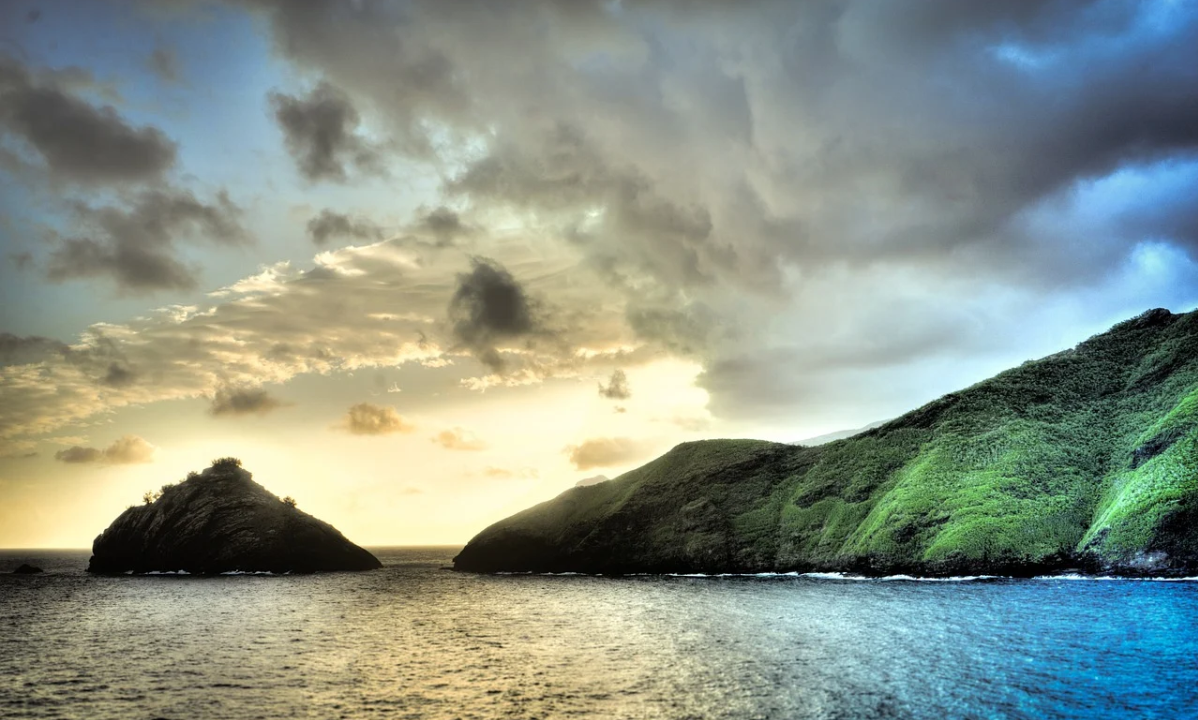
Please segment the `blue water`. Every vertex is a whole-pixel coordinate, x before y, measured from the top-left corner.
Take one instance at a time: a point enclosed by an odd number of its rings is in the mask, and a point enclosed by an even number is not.
[[[454,548],[380,548],[384,569],[367,573],[272,577],[89,577],[85,552],[0,551],[0,573],[30,561],[49,570],[41,576],[0,576],[0,717],[9,718],[1076,718],[1198,718],[1198,582],[1070,580],[1003,580],[960,582],[860,581],[795,577],[756,578],[475,576],[445,571]]]

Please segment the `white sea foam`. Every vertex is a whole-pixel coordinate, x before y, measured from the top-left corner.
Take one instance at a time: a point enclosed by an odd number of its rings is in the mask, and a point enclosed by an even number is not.
[[[1065,581],[1128,581],[1151,582],[1198,582],[1198,576],[1174,577],[1139,577],[1096,575],[1086,575],[1075,573],[1065,573],[1067,574],[1037,576],[1032,579],[1048,581],[1060,580]]]
[[[628,573],[622,577],[667,577],[697,579],[728,578],[802,578],[818,580],[874,582],[917,582],[950,583],[1017,579],[1010,576],[990,575],[974,575],[937,577],[900,574],[884,576],[870,576],[841,572],[790,572],[731,573]],[[1121,580],[1155,582],[1198,582],[1198,576],[1182,577],[1128,577],[1101,575],[1087,575],[1075,573],[1036,576],[1030,579],[1046,581],[1116,581]],[[588,573],[571,572],[549,573],[538,573],[511,571],[496,572],[495,575],[581,576],[596,576]]]
[[[983,575],[941,577],[921,577],[902,574],[886,576],[870,576],[841,572],[810,572],[802,573],[794,571],[790,572],[732,573],[705,574],[701,573],[668,573],[663,575],[668,577],[697,578],[802,578],[821,580],[864,581],[957,582],[966,582],[1001,579],[1003,576]],[[648,572],[639,575],[654,575]]]
[[[822,580],[871,581],[881,582],[888,581],[929,582],[967,582],[1002,579],[1002,576],[988,575],[955,576],[943,577],[924,577],[901,574],[886,576],[868,576],[839,572],[812,572],[799,574],[800,577]]]

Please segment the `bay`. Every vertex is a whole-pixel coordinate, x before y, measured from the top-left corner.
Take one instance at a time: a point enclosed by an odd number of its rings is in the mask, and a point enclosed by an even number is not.
[[[299,576],[173,576],[93,577],[85,574],[86,551],[0,551],[0,665],[0,718],[551,718],[1198,718],[1198,582],[1074,579],[990,579],[944,582],[806,577],[702,577],[478,576],[445,570],[457,548],[372,548],[385,565],[380,571]],[[48,570],[30,577],[6,574],[23,561]]]

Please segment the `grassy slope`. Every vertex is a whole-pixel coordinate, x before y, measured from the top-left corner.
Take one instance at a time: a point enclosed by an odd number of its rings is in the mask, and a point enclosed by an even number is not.
[[[485,529],[460,554],[455,566],[469,570],[573,570],[597,572],[734,571],[833,569],[883,573],[1033,572],[1079,566],[1128,572],[1190,572],[1198,569],[1198,313],[1179,315],[1153,310],[1065,352],[1022,365],[853,438],[809,448],[746,440],[688,443],[610,482],[573,490]]]

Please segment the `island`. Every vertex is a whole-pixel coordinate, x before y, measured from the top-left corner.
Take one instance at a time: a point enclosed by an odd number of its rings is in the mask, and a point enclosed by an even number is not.
[[[12,571],[15,574],[37,574],[43,572],[42,568],[27,564],[22,564]]]
[[[1024,364],[852,437],[812,447],[748,440],[686,442],[647,464],[607,482],[575,488],[482,530],[454,559],[454,569],[475,572],[688,573],[833,572],[873,575],[965,576],[974,575],[1023,576],[1068,572],[1150,576],[1198,575],[1198,311],[1178,315],[1159,308],[1122,323],[1070,349]]]
[[[382,566],[370,552],[349,541],[334,527],[298,509],[290,498],[281,499],[256,482],[236,458],[222,458],[200,473],[191,473],[186,480],[163,487],[159,493],[147,493],[144,504],[128,508],[94,540],[88,572],[100,574],[175,572],[202,575],[242,572],[298,573],[371,570]]]

